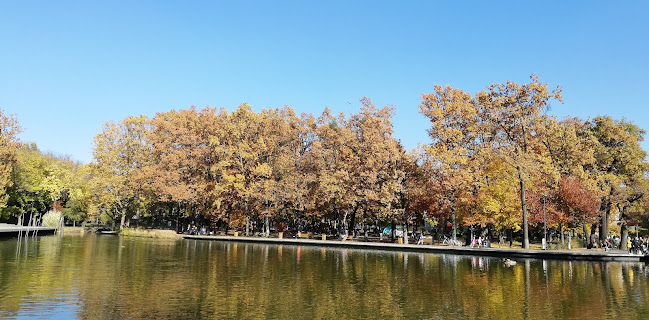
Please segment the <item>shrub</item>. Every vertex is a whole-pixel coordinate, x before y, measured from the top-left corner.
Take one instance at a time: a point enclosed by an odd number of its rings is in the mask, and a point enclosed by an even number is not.
[[[51,210],[44,214],[42,221],[42,225],[48,227],[58,227],[60,224],[62,213],[61,211],[60,211]]]

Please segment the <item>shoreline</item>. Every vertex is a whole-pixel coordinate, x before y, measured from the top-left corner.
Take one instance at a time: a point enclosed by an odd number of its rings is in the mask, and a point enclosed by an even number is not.
[[[365,249],[407,252],[416,252],[438,254],[451,254],[473,256],[484,256],[502,258],[521,258],[530,259],[595,261],[628,262],[649,262],[649,256],[643,255],[635,255],[622,252],[589,251],[543,250],[535,250],[513,249],[457,247],[425,244],[421,245],[372,242],[362,242],[350,240],[345,241],[283,238],[268,238],[220,236],[183,235],[182,239],[193,240],[203,240],[214,241],[258,243],[284,245],[311,246]]]

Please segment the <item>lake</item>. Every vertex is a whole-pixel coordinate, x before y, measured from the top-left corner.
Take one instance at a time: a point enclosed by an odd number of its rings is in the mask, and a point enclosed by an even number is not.
[[[259,318],[280,319],[454,319],[477,318],[505,319],[600,318],[637,319],[649,316],[649,271],[643,263],[521,260],[513,267],[504,266],[499,259],[441,254],[404,253],[367,250],[192,240],[164,240],[92,235],[30,238],[26,240],[8,239],[0,240],[0,319],[255,319]]]

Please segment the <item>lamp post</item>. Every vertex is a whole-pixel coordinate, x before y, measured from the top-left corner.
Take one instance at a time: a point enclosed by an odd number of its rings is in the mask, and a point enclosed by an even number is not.
[[[543,207],[544,225],[544,236],[543,240],[544,244],[543,248],[544,250],[547,249],[547,232],[546,213],[546,195],[543,195]]]

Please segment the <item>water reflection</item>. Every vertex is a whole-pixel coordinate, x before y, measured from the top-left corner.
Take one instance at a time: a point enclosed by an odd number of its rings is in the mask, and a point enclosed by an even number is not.
[[[92,318],[262,318],[482,318],[505,319],[519,314],[527,318],[639,318],[649,312],[649,270],[641,263],[567,262],[555,261],[520,260],[510,268],[496,258],[307,247],[200,241],[167,241],[113,237],[66,237],[45,237],[19,242],[12,240],[0,241],[0,318],[17,318],[46,317],[53,312],[63,317]]]

